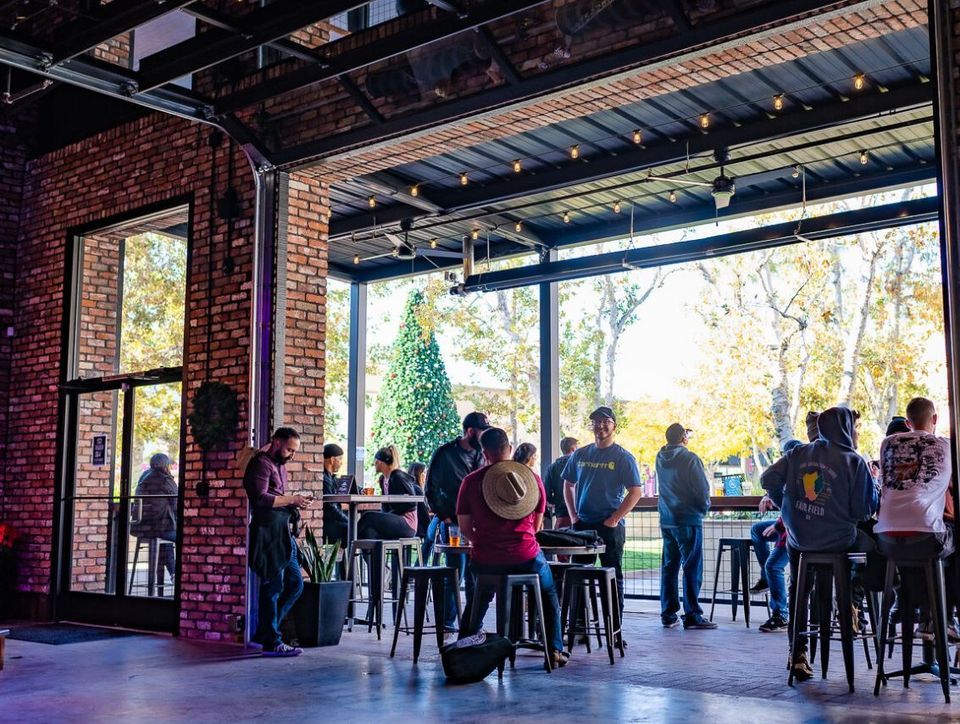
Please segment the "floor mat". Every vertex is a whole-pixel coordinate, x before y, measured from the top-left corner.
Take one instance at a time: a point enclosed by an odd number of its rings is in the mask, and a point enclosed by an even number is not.
[[[7,638],[13,640],[17,640],[54,645],[63,645],[140,635],[136,632],[69,624],[41,624],[25,627],[13,628]]]

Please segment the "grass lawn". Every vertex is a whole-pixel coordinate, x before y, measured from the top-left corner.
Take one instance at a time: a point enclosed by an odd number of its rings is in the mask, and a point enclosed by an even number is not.
[[[625,544],[623,560],[623,571],[655,570],[660,567],[661,539],[628,539]]]

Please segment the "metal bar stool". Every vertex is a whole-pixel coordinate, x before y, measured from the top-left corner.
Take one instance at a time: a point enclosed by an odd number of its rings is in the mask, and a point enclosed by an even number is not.
[[[614,648],[618,648],[621,658],[625,655],[622,633],[615,570],[609,567],[576,566],[566,570],[561,615],[561,630],[566,630],[568,649],[572,649],[574,637],[579,630],[576,619],[581,600],[584,619],[584,630],[587,636],[587,645],[589,654],[589,629],[591,622],[588,618],[586,600],[589,595],[597,625],[602,621],[607,650],[611,666],[615,663]],[[599,595],[601,616],[597,616],[597,591]],[[567,625],[572,607],[574,619]]]
[[[746,627],[750,628],[750,610],[749,563],[752,550],[752,541],[748,538],[720,538],[718,544],[713,592],[709,619],[712,621],[718,592],[731,594],[732,620],[736,620],[739,599],[742,591],[742,602]],[[728,549],[730,553],[731,589],[726,591],[718,591],[717,587],[724,554]]]
[[[381,629],[383,625],[383,602],[388,599],[393,605],[394,623],[402,613],[402,608],[398,611],[398,600],[395,590],[393,598],[388,598],[383,594],[387,570],[387,559],[392,552],[394,560],[395,572],[402,574],[404,566],[403,553],[406,548],[400,540],[357,539],[352,542],[349,557],[349,577],[353,584],[352,604],[366,602],[368,606],[366,621],[369,633],[376,626],[377,638],[381,639]],[[358,557],[362,560],[364,552],[369,555],[368,594],[366,598],[362,597],[362,571],[357,563]],[[352,631],[355,616],[351,615],[347,629]]]
[[[418,662],[423,634],[426,628],[432,628],[436,633],[438,651],[443,645],[445,610],[444,584],[456,587],[459,584],[457,570],[449,567],[417,566],[406,566],[403,571],[398,599],[405,602],[411,578],[414,586],[413,657],[414,664]],[[394,657],[401,629],[409,636],[412,627],[401,625],[401,617],[396,617],[393,641],[390,657]],[[428,594],[432,589],[435,625],[425,627]],[[462,616],[459,600],[457,597],[457,620],[459,625]]]

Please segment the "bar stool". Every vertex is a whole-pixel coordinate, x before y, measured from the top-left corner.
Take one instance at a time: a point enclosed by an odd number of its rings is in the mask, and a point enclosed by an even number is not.
[[[403,555],[406,546],[399,540],[356,539],[352,542],[349,557],[349,577],[353,585],[352,604],[366,602],[368,606],[367,619],[368,633],[376,626],[378,641],[381,637],[381,629],[383,625],[383,602],[388,599],[393,605],[394,622],[403,613],[402,609],[398,612],[398,600],[395,590],[393,598],[384,597],[384,585],[386,577],[387,559],[392,552],[394,560],[395,572],[402,574],[404,566]],[[369,554],[370,561],[368,575],[368,597],[362,598],[362,570],[358,568],[357,561],[358,557],[362,560],[362,553]],[[355,617],[351,615],[347,630],[352,630]]]
[[[160,554],[161,546],[166,545],[171,546],[171,551],[176,543],[157,537],[142,537],[138,536],[134,554],[127,594],[131,594],[134,585],[139,556],[142,545],[147,545],[148,571],[147,580],[148,596],[163,596],[165,566]]]
[[[480,594],[485,589],[494,589],[496,598],[496,623],[498,635],[505,636],[513,642],[515,647],[541,648],[544,654],[546,671],[552,672],[552,664],[543,614],[543,607],[539,576],[535,574],[479,574],[476,578],[469,617],[468,630],[474,631],[480,628]],[[539,642],[523,638],[523,628],[524,596],[527,592],[527,609],[536,615]],[[511,656],[511,669],[515,666],[515,651]]]
[[[615,570],[610,567],[575,566],[566,571],[561,617],[561,630],[566,629],[568,649],[572,650],[575,634],[579,632],[576,619],[581,603],[584,617],[584,633],[586,633],[588,653],[590,652],[589,642],[590,624],[594,622],[597,627],[598,642],[601,642],[598,623],[602,622],[610,664],[614,664],[614,647],[618,648],[621,658],[625,655],[621,626]],[[594,616],[593,622],[588,618],[587,603],[588,595],[591,602]],[[597,591],[599,591],[600,607],[602,618],[597,615]],[[572,608],[575,619],[567,627],[568,617]]]
[[[832,594],[835,587],[838,611],[837,615],[847,682],[850,693],[854,692],[853,632],[850,575],[851,558],[855,562],[865,561],[865,554],[849,554],[845,552],[801,552],[796,579],[795,591],[790,603],[790,619],[793,623],[790,651],[795,652],[800,638],[818,637],[824,644],[821,648],[821,666],[822,678],[826,678],[829,658],[829,643],[831,639],[832,617]],[[816,569],[819,607],[819,629],[806,631],[809,611],[809,600],[805,594],[810,567]],[[794,682],[794,674],[792,666],[788,676],[788,685],[792,687]],[[804,598],[803,605],[799,605],[799,598]]]
[[[883,596],[880,641],[881,651],[887,646],[890,629],[890,611],[894,597],[894,584],[896,573],[911,569],[923,571],[934,622],[934,646],[925,642],[923,646],[923,662],[917,666],[912,666],[913,632],[913,612],[916,607],[909,586],[901,585],[899,592],[899,606],[902,619],[900,640],[902,657],[902,670],[887,674],[884,670],[884,658],[879,658],[874,693],[878,697],[881,685],[886,685],[888,678],[899,676],[903,678],[904,688],[909,688],[910,676],[921,673],[931,673],[939,677],[946,704],[950,702],[950,674],[960,672],[950,666],[947,632],[947,616],[945,596],[944,561],[939,558],[909,559],[910,558],[888,558]],[[935,650],[936,662],[932,659]]]
[[[712,621],[718,592],[731,593],[732,619],[736,620],[739,596],[742,590],[742,602],[746,627],[750,627],[749,561],[752,550],[752,541],[748,538],[719,538],[713,592],[709,619]],[[727,591],[718,591],[717,587],[724,554],[728,549],[730,553],[731,589]]]
[[[867,617],[868,628],[853,635],[854,640],[862,640],[864,653],[868,670],[873,668],[868,639],[873,639],[875,653],[878,659],[883,655],[879,643],[878,629],[880,608],[878,594],[874,591],[867,591],[864,599]],[[840,633],[838,611],[831,605],[828,614],[831,621],[830,630],[830,640],[841,640],[836,636]],[[810,659],[811,665],[816,657],[817,646],[819,639],[819,628],[812,628],[813,633],[809,634],[810,642]],[[851,563],[866,563],[866,553],[847,554]],[[820,617],[818,593],[813,593],[812,598],[815,602],[818,626]],[[826,674],[826,662],[821,661],[824,666],[823,678]],[[814,582],[813,591],[817,591],[818,582]]]
[[[406,566],[403,572],[400,584],[399,599],[405,602],[411,578],[414,586],[413,657],[414,665],[418,661],[425,625],[428,593],[432,590],[435,625],[429,626],[435,631],[439,650],[443,645],[445,613],[444,582],[455,587],[459,584],[457,570],[449,567],[417,566]],[[390,656],[394,657],[401,629],[409,636],[411,627],[401,625],[401,617],[396,617],[392,648]],[[462,616],[458,597],[457,602],[457,620],[459,625]]]

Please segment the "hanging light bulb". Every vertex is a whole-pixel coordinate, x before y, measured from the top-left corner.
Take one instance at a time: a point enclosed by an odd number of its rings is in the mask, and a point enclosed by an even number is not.
[[[699,117],[699,125],[701,129],[707,129],[710,124],[710,118],[708,113],[701,113]]]
[[[577,160],[580,156],[580,149],[579,145],[572,145],[569,152],[571,159]]]
[[[432,249],[436,249],[438,244],[438,242],[436,238],[432,238],[429,243],[430,243],[431,250]]]
[[[522,222],[518,220],[515,224],[515,231],[518,232],[518,233],[522,231]]]
[[[459,175],[459,182],[461,186],[466,186],[468,183],[468,176],[466,172],[461,172]]]
[[[479,237],[480,233],[480,229],[478,228],[474,228],[471,232],[471,238],[476,241]]]
[[[613,207],[613,212],[619,214],[621,211],[621,204],[619,200],[618,200],[614,202]]]
[[[355,254],[353,258],[353,262],[355,265],[359,265],[361,260],[359,254]]]
[[[375,196],[371,195],[368,199],[368,206],[371,208],[375,208],[377,204],[377,201]]]
[[[773,102],[773,106],[774,110],[779,111],[783,110],[784,106],[784,98],[783,94],[779,94],[774,97]]]
[[[514,173],[521,173],[522,169],[521,159],[515,159],[512,163],[512,168]]]
[[[671,203],[676,203],[677,201],[677,195],[675,190],[670,190],[669,195],[668,193],[668,198]]]
[[[861,165],[867,165],[869,158],[867,153],[864,149],[859,152],[859,161]]]
[[[853,79],[853,85],[854,89],[858,91],[863,90],[866,84],[866,77],[862,72],[858,72]]]
[[[570,223],[571,219],[569,211],[564,211],[562,219],[563,218],[563,223]]]
[[[642,141],[642,133],[640,129],[637,129],[633,131],[632,137],[633,143],[639,145]]]
[[[410,191],[410,195],[414,197],[418,197],[419,193],[419,186],[416,184],[411,186]]]

